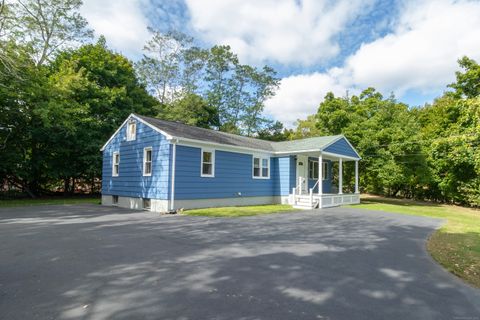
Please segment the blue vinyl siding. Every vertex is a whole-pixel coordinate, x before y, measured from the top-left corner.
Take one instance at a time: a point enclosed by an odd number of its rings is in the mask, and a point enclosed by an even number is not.
[[[175,180],[175,199],[195,199],[218,198],[262,196],[271,196],[275,194],[275,187],[278,183],[280,171],[277,158],[270,158],[270,179],[254,179],[252,176],[252,155],[240,153],[215,150],[215,177],[200,177],[200,170],[201,148],[182,146],[177,146]]]
[[[126,141],[126,125],[122,128],[106,147],[103,152],[102,194],[107,195],[113,195],[159,199],[168,199],[169,183],[170,144],[163,135],[142,123],[137,120],[137,128],[136,139],[132,141]],[[143,176],[143,148],[152,146],[152,176]],[[117,151],[120,153],[119,177],[112,177],[112,154]]]
[[[322,181],[323,183],[322,189],[323,193],[330,193],[332,188],[332,162],[329,160],[322,160],[327,163],[328,163],[327,168],[327,174],[326,179]],[[313,188],[315,185],[317,181],[316,179],[308,179],[308,189]],[[311,160],[318,161],[318,158],[315,158],[309,157],[309,161]],[[318,186],[312,191],[317,192],[318,192]]]
[[[355,151],[348,143],[345,138],[341,138],[341,139],[337,141],[331,145],[327,147],[324,151],[340,155],[343,155],[351,157],[359,157],[359,156]]]
[[[284,157],[280,157],[272,158],[275,164],[277,172],[275,176],[274,187],[274,195],[289,195],[289,194],[295,186],[296,176],[296,167],[295,160],[293,156],[286,156]]]

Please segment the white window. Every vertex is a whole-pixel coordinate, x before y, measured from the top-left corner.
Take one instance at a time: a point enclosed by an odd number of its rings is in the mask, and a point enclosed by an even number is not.
[[[113,152],[112,167],[112,176],[116,177],[119,176],[119,172],[120,156],[119,152]]]
[[[202,149],[201,154],[201,176],[204,177],[214,177],[215,154],[214,150],[206,150]]]
[[[151,200],[148,198],[143,198],[142,205],[143,205],[143,209],[146,210],[150,210],[151,206]]]
[[[319,173],[318,172],[318,161],[312,160],[310,160],[309,163],[309,169],[308,176],[309,174],[309,179],[317,180],[318,178]],[[327,162],[323,162],[322,175],[322,179],[325,180],[327,179],[328,175],[328,164]]]
[[[266,179],[270,177],[270,159],[268,158],[257,157],[253,157],[253,178],[261,178]]]
[[[131,141],[136,139],[136,122],[132,120],[128,122],[127,131],[127,141]]]
[[[145,149],[144,147],[143,164],[143,176],[151,176],[152,172],[152,147],[146,147]]]
[[[317,180],[318,178],[318,174],[319,170],[318,165],[318,161],[309,160],[309,179],[312,179]]]

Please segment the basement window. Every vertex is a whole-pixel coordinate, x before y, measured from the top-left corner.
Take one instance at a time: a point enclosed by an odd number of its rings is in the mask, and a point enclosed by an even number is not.
[[[118,195],[113,195],[112,198],[112,204],[114,205],[118,205],[118,201],[119,199]]]
[[[143,198],[143,209],[146,210],[150,210],[151,208],[151,200],[148,198]]]

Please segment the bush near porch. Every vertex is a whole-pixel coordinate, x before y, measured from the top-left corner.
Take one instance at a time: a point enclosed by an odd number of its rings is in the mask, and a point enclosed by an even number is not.
[[[432,217],[446,219],[447,223],[430,237],[427,244],[427,249],[434,259],[451,272],[472,285],[480,288],[480,210],[451,205],[447,205],[409,200],[368,196],[362,198],[362,202],[358,205],[354,205],[355,208],[361,208],[399,213],[404,214]]]

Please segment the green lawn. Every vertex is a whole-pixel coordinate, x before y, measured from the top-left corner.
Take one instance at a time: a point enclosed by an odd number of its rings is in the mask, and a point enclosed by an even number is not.
[[[24,206],[45,205],[53,205],[76,204],[89,203],[96,204],[100,204],[101,201],[99,197],[72,197],[70,198],[57,197],[53,198],[49,198],[27,199],[1,200],[0,201],[0,207],[17,207]]]
[[[278,213],[282,212],[295,211],[299,211],[288,205],[261,205],[257,206],[248,206],[226,207],[212,208],[200,209],[188,210],[184,211],[184,214],[194,216],[224,217],[233,217],[252,216],[256,215]]]
[[[363,199],[361,204],[353,206],[356,208],[361,208],[386,211],[412,215],[434,217],[446,219],[447,223],[440,229],[431,236],[427,244],[427,248],[433,258],[450,271],[476,287],[480,287],[480,210],[473,209],[456,206],[435,204],[423,202],[375,197],[368,197]]]

